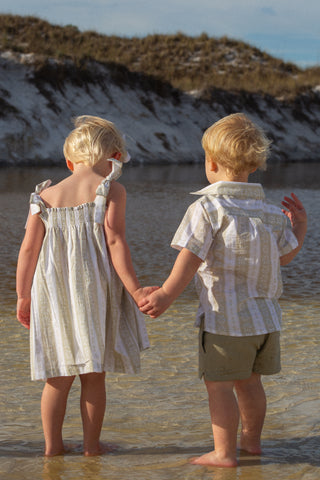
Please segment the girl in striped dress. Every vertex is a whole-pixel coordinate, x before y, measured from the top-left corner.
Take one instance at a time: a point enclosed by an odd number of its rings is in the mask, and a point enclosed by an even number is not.
[[[83,427],[84,455],[98,455],[108,450],[99,441],[106,405],[105,382],[105,371],[135,374],[140,370],[140,352],[149,346],[144,320],[135,303],[152,291],[153,287],[141,288],[133,267],[129,249],[125,237],[125,213],[126,195],[125,188],[115,180],[121,175],[122,164],[128,157],[123,137],[111,122],[92,116],[82,116],[75,119],[75,128],[65,140],[64,153],[68,167],[73,173],[56,185],[50,187],[50,180],[38,185],[30,200],[30,212],[17,264],[17,318],[26,328],[30,328],[31,380],[46,380],[40,404],[45,441],[45,455],[50,456],[64,453],[62,429],[69,391],[76,375],[80,375],[81,387],[81,412]]]

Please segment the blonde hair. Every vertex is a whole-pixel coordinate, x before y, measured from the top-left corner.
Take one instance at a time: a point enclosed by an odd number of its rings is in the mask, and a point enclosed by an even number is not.
[[[66,139],[64,145],[63,150],[65,158],[74,163],[83,163],[89,166],[93,166],[103,159],[109,158],[117,152],[121,153],[120,161],[125,160],[127,154],[124,137],[117,129],[113,123],[104,119],[94,116],[87,116],[83,115],[74,119],[74,124],[76,128],[72,130]]]
[[[244,113],[236,113],[225,117],[215,123],[206,130],[202,138],[202,146],[210,159],[224,167],[232,174],[237,175],[244,171],[250,172],[258,168],[262,170],[266,170],[266,163],[271,143],[260,128],[253,123]]]

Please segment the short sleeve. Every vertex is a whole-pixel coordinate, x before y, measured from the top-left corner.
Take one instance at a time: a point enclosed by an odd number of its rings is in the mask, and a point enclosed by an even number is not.
[[[292,231],[287,225],[287,217],[284,216],[284,218],[283,223],[284,221],[282,232],[278,239],[278,243],[279,253],[280,257],[289,253],[293,250],[298,247],[298,242],[296,237]]]
[[[197,256],[203,261],[206,259],[209,250],[213,244],[214,234],[212,223],[204,206],[199,198],[199,200],[190,205],[182,221],[177,230],[171,243],[171,247],[181,250],[183,248],[187,249]]]

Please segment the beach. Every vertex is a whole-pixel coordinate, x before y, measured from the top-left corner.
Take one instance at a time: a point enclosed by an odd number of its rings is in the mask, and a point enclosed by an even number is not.
[[[309,228],[305,244],[297,259],[283,269],[284,292],[280,302],[283,311],[282,352],[282,369],[280,373],[263,379],[268,401],[268,408],[262,439],[263,456],[239,455],[239,467],[230,469],[189,465],[188,459],[214,449],[205,387],[197,374],[197,329],[193,327],[197,305],[197,298],[192,284],[159,319],[146,319],[151,347],[143,353],[141,374],[134,376],[107,374],[107,409],[101,437],[102,441],[118,445],[114,453],[86,459],[81,452],[82,430],[79,406],[80,385],[77,379],[70,393],[64,430],[65,442],[72,445],[71,454],[52,458],[43,458],[43,438],[40,414],[40,400],[43,383],[30,381],[28,332],[15,320],[15,264],[28,210],[28,198],[35,184],[47,178],[57,181],[65,175],[65,169],[0,169],[1,201],[1,295],[0,340],[1,345],[0,440],[0,478],[4,480],[62,480],[69,479],[104,480],[174,480],[179,479],[268,480],[273,477],[279,480],[318,480],[320,476],[320,398],[319,394],[320,338],[319,264],[320,252],[318,225],[320,218],[320,193],[316,171],[303,164],[298,174],[293,165],[279,167],[276,175],[264,174],[255,181],[263,181],[268,199],[279,205],[283,196],[295,192],[304,203],[309,216]],[[199,166],[129,168],[120,181],[127,187],[127,235],[137,273],[142,284],[161,284],[170,270],[177,252],[170,248],[170,242],[186,208],[195,198],[187,194],[204,186],[205,180]]]

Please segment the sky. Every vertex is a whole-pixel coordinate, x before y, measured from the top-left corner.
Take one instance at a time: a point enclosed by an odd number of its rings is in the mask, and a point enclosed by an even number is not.
[[[197,36],[204,32],[213,37],[227,36],[234,39],[244,41],[259,48],[276,57],[295,63],[301,67],[320,65],[320,0],[144,0],[0,0],[0,14],[32,15],[62,26],[70,24],[78,27],[81,31],[94,30],[101,34],[131,37],[158,33],[167,34],[182,32],[191,36]]]

